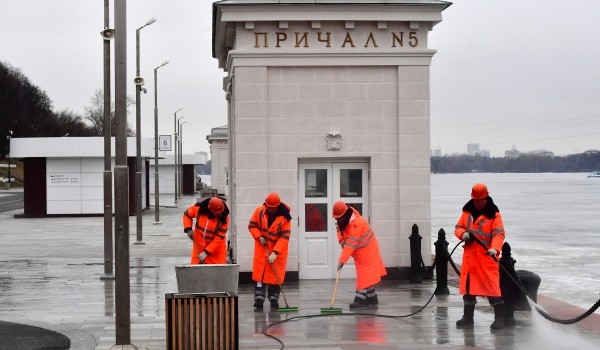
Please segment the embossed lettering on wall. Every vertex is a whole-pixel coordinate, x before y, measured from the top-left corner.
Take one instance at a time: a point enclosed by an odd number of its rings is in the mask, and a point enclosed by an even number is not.
[[[300,48],[329,48],[334,46],[342,48],[353,48],[359,46],[366,48],[377,48],[381,47],[394,48],[402,48],[407,47],[414,48],[419,45],[419,40],[416,32],[411,31],[407,32],[399,31],[401,32],[375,33],[370,31],[366,39],[355,38],[351,32],[346,32],[341,43],[333,43],[335,34],[331,32],[318,32],[314,33],[304,32],[296,32],[288,34],[287,32],[254,32],[254,48],[268,48],[272,47],[279,48],[285,44],[294,43],[293,47]]]

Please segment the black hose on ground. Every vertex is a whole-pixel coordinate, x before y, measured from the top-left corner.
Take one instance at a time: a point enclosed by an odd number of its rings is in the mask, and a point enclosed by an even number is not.
[[[379,317],[396,319],[408,317],[415,315],[425,309],[429,304],[435,295],[435,291],[426,303],[416,311],[406,315],[401,315],[397,316],[372,313],[348,313],[326,314],[317,314],[301,316],[295,316],[288,319],[275,322],[268,325],[263,329],[262,334],[276,341],[281,345],[281,349],[285,349],[285,344],[278,338],[267,333],[267,330],[274,326],[287,322],[322,317],[345,316],[362,316]],[[586,318],[596,311],[600,306],[600,298],[592,307],[581,315],[570,319],[560,319],[549,314],[542,309],[534,302],[536,311],[545,318],[550,321],[561,324],[574,324]],[[519,288],[529,300],[533,300],[524,286],[518,278],[514,279],[512,275],[500,264],[499,265]],[[452,261],[451,256],[460,244],[464,242],[460,240],[448,255],[445,263],[449,262],[457,274],[460,275],[460,271]],[[470,235],[477,243],[487,250],[485,244],[474,235]],[[490,256],[497,262],[498,258]]]
[[[600,299],[588,310],[579,316],[569,319],[561,319],[556,317],[549,314],[540,307],[534,302],[532,297],[531,297],[521,281],[520,281],[518,277],[515,279],[506,269],[502,264],[498,264],[524,294],[528,299],[532,301],[538,313],[548,320],[556,323],[563,324],[573,324],[578,322],[584,319],[596,311],[600,306]],[[475,235],[468,235],[480,245],[487,251],[488,249],[486,245]],[[498,259],[494,256],[489,256],[492,258],[499,263]]]

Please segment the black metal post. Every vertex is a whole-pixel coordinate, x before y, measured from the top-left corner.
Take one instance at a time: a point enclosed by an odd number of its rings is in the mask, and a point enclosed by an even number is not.
[[[411,266],[410,279],[410,283],[422,283],[422,268],[421,264],[422,260],[421,249],[421,242],[422,238],[418,232],[418,226],[413,223],[411,236],[409,237],[410,243]]]
[[[448,250],[448,243],[446,240],[446,232],[441,228],[438,232],[438,240],[434,244],[435,248],[436,270],[437,282],[436,286],[435,295],[443,295],[450,294],[448,286],[448,259],[449,255]]]
[[[13,133],[12,130],[9,130],[7,136],[7,145],[6,150],[7,154],[8,166],[8,188],[6,189],[10,189],[11,185],[11,165],[10,152],[10,148],[11,138]]]

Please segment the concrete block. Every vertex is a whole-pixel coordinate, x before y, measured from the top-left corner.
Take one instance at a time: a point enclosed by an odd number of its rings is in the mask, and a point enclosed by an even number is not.
[[[229,292],[238,294],[239,264],[214,264],[212,265],[179,265],[175,266],[178,289],[178,293],[208,293]]]

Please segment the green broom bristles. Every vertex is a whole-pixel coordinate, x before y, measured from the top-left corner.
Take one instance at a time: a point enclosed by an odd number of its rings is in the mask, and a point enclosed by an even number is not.
[[[277,311],[282,313],[285,312],[296,312],[300,309],[297,307],[291,307],[287,306],[285,307],[279,307]]]
[[[341,313],[343,312],[342,308],[339,308],[330,307],[326,308],[321,308],[320,311],[322,313]]]

